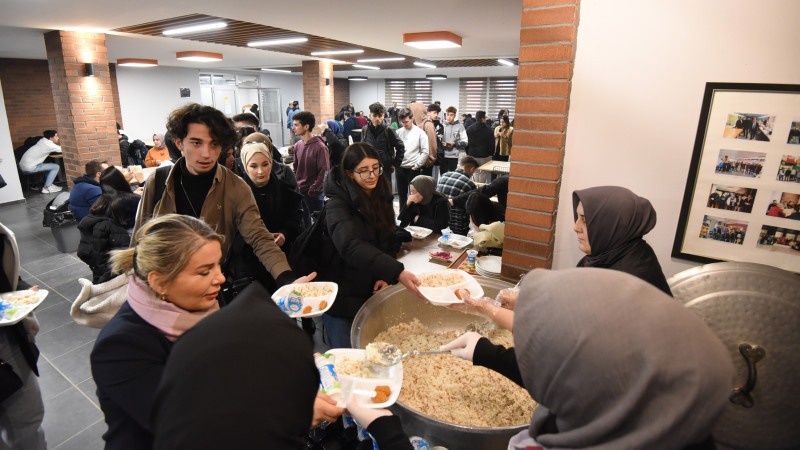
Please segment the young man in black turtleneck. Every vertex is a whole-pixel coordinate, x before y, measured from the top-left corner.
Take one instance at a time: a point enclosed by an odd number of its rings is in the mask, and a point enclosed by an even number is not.
[[[147,180],[138,211],[131,244],[136,245],[136,232],[150,218],[172,213],[188,215],[202,219],[225,238],[222,253],[226,255],[237,231],[253,249],[261,262],[281,286],[298,278],[292,272],[285,255],[275,243],[273,236],[265,227],[250,189],[242,179],[217,163],[218,158],[223,149],[233,148],[237,139],[237,133],[224,114],[214,108],[193,103],[180,107],[170,114],[167,125],[168,132],[183,155],[174,166],[161,168]],[[157,183],[164,179],[164,184],[159,187]],[[310,281],[304,278],[296,281]]]

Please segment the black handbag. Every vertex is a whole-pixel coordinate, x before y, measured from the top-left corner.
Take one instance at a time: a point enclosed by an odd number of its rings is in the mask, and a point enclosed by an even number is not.
[[[4,360],[0,359],[0,404],[9,397],[22,388],[23,384],[22,380],[14,371],[12,366]]]
[[[315,271],[318,275],[314,281],[324,281],[331,270],[335,270],[341,260],[328,232],[326,222],[326,207],[322,208],[312,226],[301,233],[294,242],[288,256],[288,261],[294,272],[305,275]]]

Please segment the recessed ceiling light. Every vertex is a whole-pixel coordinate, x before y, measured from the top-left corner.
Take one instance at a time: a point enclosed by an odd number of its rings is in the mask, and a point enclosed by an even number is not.
[[[429,68],[436,68],[436,66],[432,64],[418,61],[414,61],[413,64],[414,65],[418,67]]]
[[[292,73],[291,70],[279,69],[265,68],[261,68],[261,71],[273,72],[280,73]]]
[[[462,37],[451,32],[447,31],[438,31],[436,32],[409,33],[403,34],[403,43],[410,46],[421,49],[457,48],[462,46]]]
[[[364,76],[349,76],[348,79],[350,81],[364,81],[368,80],[368,77]]]
[[[512,62],[508,60],[504,59],[497,59],[497,62],[505,66],[514,66],[516,65]]]
[[[380,69],[380,67],[367,65],[357,64],[353,64],[352,67],[361,69],[378,70]]]
[[[172,28],[163,30],[163,35],[169,36],[183,34],[194,33],[221,29],[227,27],[227,23],[223,21],[219,21],[215,22],[210,22],[202,24],[180,27]]]
[[[154,59],[128,58],[117,59],[117,66],[138,67],[152,67],[158,65],[158,61]]]
[[[311,52],[310,55],[313,56],[338,55],[345,54],[353,54],[362,53],[365,51],[362,49],[350,49],[346,50],[341,50],[319,51]]]
[[[183,52],[177,52],[175,57],[179,60],[198,62],[209,62],[222,61],[224,56],[220,53],[209,52],[199,51],[185,51]]]
[[[295,37],[297,38],[292,38],[278,39],[268,40],[249,42],[246,46],[253,47],[269,46],[280,45],[286,45],[290,44],[303,43],[308,41],[308,37]]]
[[[430,74],[426,75],[426,78],[432,80],[440,80],[447,79],[447,75],[441,74]]]
[[[359,59],[356,61],[360,63],[379,62],[400,61],[404,61],[406,57],[387,57],[383,58],[375,58],[363,59]]]

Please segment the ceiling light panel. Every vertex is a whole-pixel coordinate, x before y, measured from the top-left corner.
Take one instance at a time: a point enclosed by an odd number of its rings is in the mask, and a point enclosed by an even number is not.
[[[367,63],[382,62],[399,61],[403,61],[407,58],[403,57],[384,57],[382,58],[378,58],[358,59],[357,62],[360,63]]]
[[[310,55],[313,56],[325,56],[332,55],[355,54],[359,54],[365,51],[362,49],[348,49],[344,50],[340,50],[320,51],[311,52]]]
[[[352,67],[361,69],[378,70],[381,68],[377,66],[375,66],[359,64],[353,64]]]
[[[218,30],[227,27],[227,23],[223,21],[217,21],[215,22],[209,22],[202,24],[195,25],[183,27],[179,27],[167,29],[163,30],[163,35],[170,36],[193,33],[203,32],[207,31]]]
[[[413,64],[414,65],[418,67],[429,68],[435,68],[437,67],[433,64],[418,61],[414,61]]]
[[[508,60],[504,59],[497,59],[497,62],[505,66],[514,66],[516,65],[512,62]]]
[[[250,47],[260,47],[267,46],[286,45],[302,43],[309,41],[307,37],[297,37],[295,38],[275,39],[249,42],[247,45]]]

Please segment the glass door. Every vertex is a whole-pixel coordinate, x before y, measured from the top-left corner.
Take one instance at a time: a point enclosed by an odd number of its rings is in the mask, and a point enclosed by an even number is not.
[[[284,114],[281,110],[281,104],[280,89],[274,88],[263,88],[259,90],[259,107],[261,115],[262,128],[269,130],[274,145],[277,147],[288,145],[284,140],[284,136],[287,135],[283,118]]]

